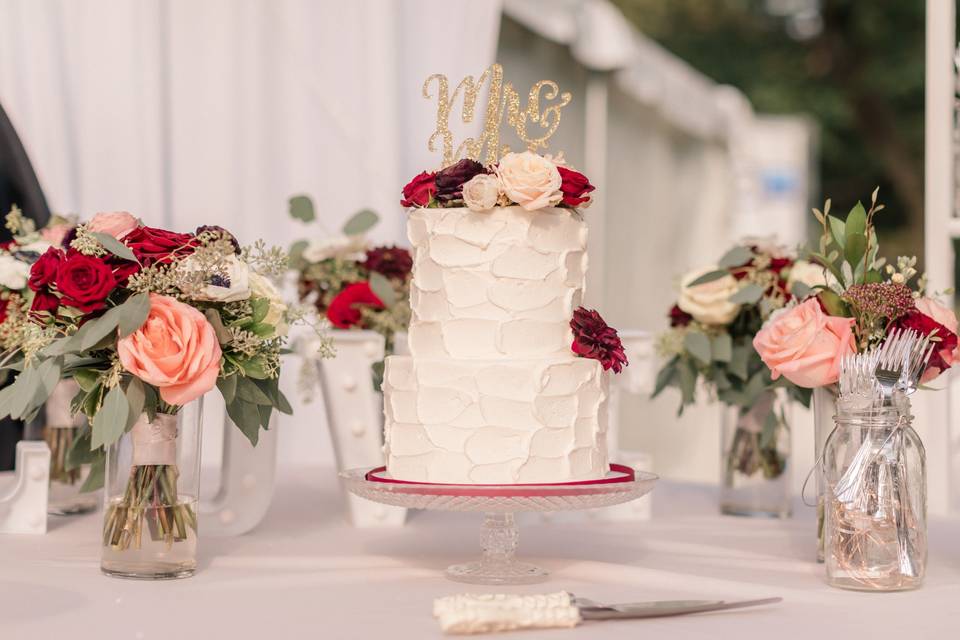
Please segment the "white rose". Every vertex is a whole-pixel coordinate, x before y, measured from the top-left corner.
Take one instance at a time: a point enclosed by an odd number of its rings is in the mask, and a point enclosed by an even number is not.
[[[693,271],[684,276],[681,282],[681,292],[677,303],[680,309],[691,315],[699,322],[706,324],[724,325],[732,321],[736,316],[739,310],[739,304],[730,302],[729,298],[740,289],[738,282],[732,275],[726,275],[714,280],[694,286],[690,286],[691,282],[710,272],[718,270],[716,266],[711,266]]]
[[[225,272],[221,275],[214,276],[210,282],[194,298],[198,300],[221,302],[233,302],[248,299],[251,293],[250,284],[250,270],[248,265],[235,256],[229,256],[226,260]],[[192,271],[198,268],[192,258],[188,257],[183,263],[183,268]]]
[[[361,235],[353,236],[339,235],[319,241],[311,240],[301,256],[310,263],[316,263],[330,258],[359,259],[365,252],[367,248],[367,240]]]
[[[249,277],[251,290],[254,297],[268,299],[270,304],[268,311],[263,320],[264,323],[274,326],[276,336],[285,337],[290,329],[286,321],[286,315],[288,308],[277,289],[270,280],[255,272],[250,272]]]
[[[500,182],[496,175],[478,174],[472,178],[463,185],[463,199],[468,208],[476,212],[485,212],[496,206],[501,193]]]
[[[528,151],[520,153],[509,153],[500,160],[496,171],[505,194],[514,202],[526,210],[531,211],[558,204],[562,199],[561,185],[562,180],[556,165],[539,155]]]
[[[18,246],[15,251],[34,253],[38,255],[41,255],[47,251],[47,249],[54,245],[48,241],[40,239],[27,244]]]
[[[0,255],[0,285],[10,290],[17,291],[22,289],[26,286],[30,271],[30,265],[21,261],[9,254]]]
[[[836,280],[820,265],[804,260],[797,260],[791,267],[787,279],[787,289],[792,290],[794,283],[799,282],[804,284],[811,288],[818,286],[827,286]]]

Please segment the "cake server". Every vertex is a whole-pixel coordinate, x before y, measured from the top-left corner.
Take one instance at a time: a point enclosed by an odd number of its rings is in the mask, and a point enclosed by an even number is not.
[[[439,621],[444,632],[450,634],[476,634],[526,629],[569,628],[588,621],[623,620],[676,616],[742,608],[778,603],[783,599],[778,597],[740,601],[698,600],[656,601],[616,604],[602,604],[564,592],[550,594],[532,595],[485,594],[479,595],[466,594],[437,599],[434,604],[434,615]]]

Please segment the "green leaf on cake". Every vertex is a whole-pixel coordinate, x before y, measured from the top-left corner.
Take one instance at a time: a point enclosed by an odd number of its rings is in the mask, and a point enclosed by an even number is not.
[[[351,236],[359,235],[364,233],[376,225],[379,220],[379,216],[373,211],[369,209],[363,209],[354,214],[342,227],[342,231],[344,235]]]
[[[289,212],[292,217],[306,223],[312,222],[316,217],[314,206],[311,198],[306,195],[299,195],[289,198]]]

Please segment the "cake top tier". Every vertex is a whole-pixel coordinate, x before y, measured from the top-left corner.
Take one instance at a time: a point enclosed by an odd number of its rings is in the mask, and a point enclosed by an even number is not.
[[[479,213],[464,208],[437,210],[418,209],[410,212],[408,233],[414,256],[411,302],[412,315],[409,333],[411,353],[416,356],[466,358],[503,358],[568,355],[572,338],[570,321],[582,298],[586,265],[587,228],[580,215],[568,210],[553,208],[530,212],[514,205]]]

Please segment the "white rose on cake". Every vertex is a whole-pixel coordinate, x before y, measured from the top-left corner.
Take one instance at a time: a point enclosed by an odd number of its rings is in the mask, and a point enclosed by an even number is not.
[[[23,262],[10,255],[0,255],[0,285],[11,290],[19,290],[25,288],[30,272],[30,265]]]
[[[483,174],[478,174],[463,184],[463,200],[467,207],[473,211],[478,212],[489,211],[497,205],[502,192],[499,178],[495,175]]]
[[[526,210],[531,211],[558,204],[564,196],[560,190],[562,179],[557,166],[545,158],[528,150],[521,153],[508,153],[499,162],[496,172],[504,193],[514,202]]]
[[[732,321],[736,316],[739,310],[739,305],[728,299],[740,289],[738,282],[732,275],[726,275],[714,280],[693,286],[690,284],[705,274],[718,270],[715,265],[690,272],[682,278],[680,295],[677,303],[681,310],[691,315],[695,320],[704,324],[724,325]]]

